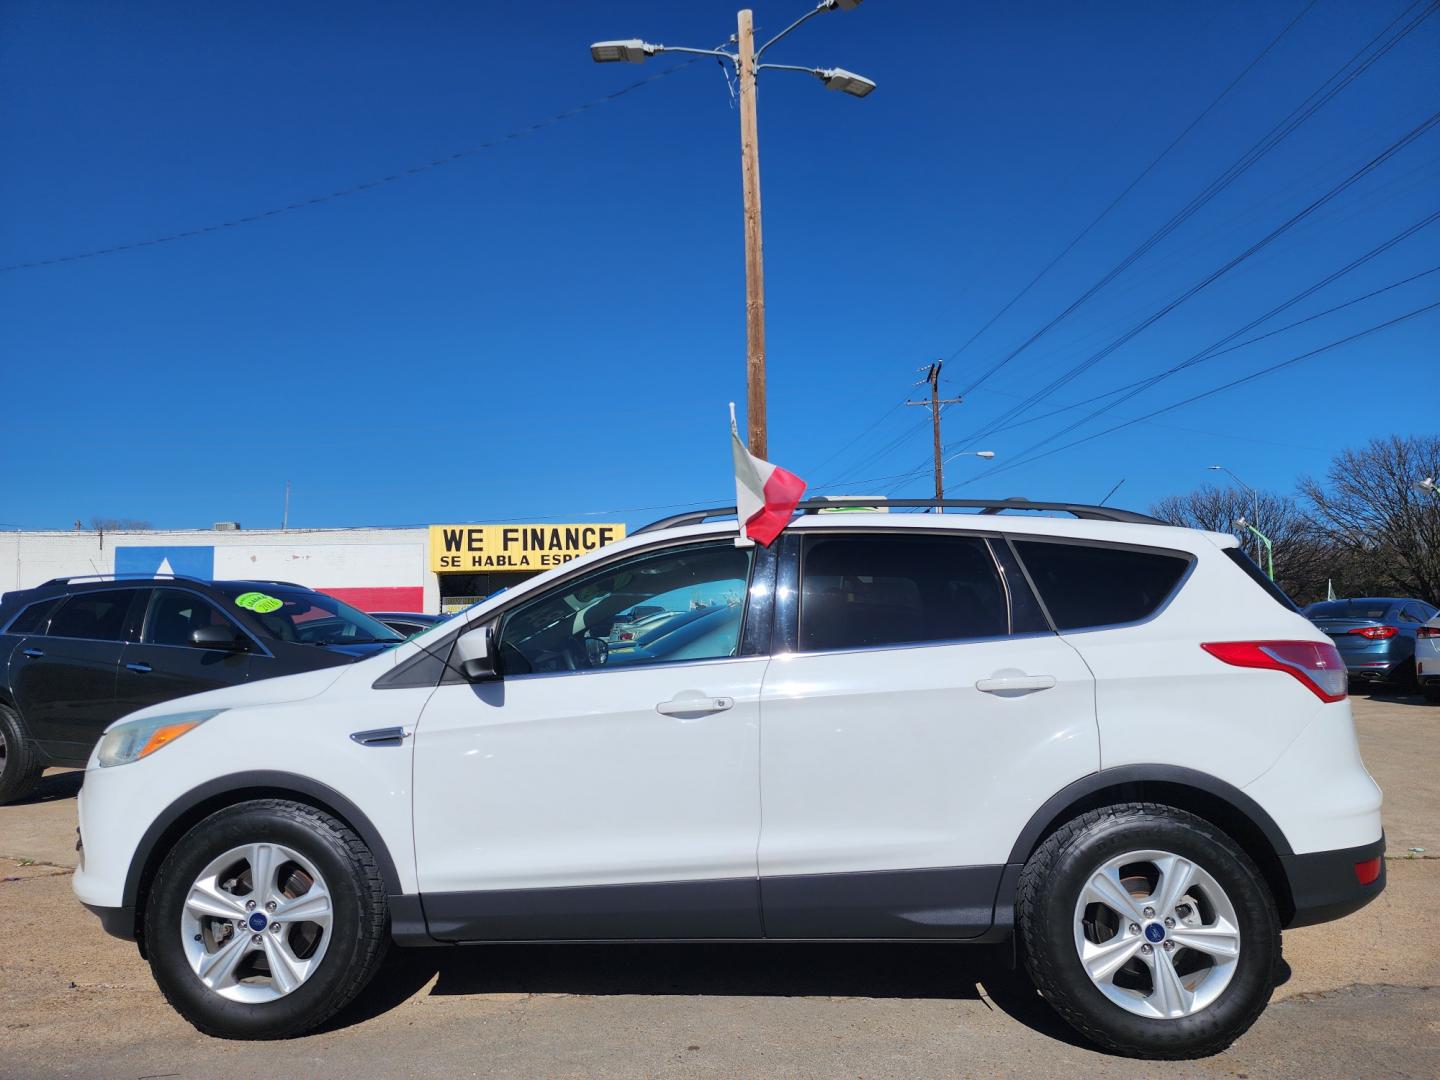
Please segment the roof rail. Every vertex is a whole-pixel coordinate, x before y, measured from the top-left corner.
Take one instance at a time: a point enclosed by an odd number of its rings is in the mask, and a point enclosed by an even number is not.
[[[1007,510],[1065,512],[1082,519],[1138,524],[1162,525],[1169,524],[1159,519],[1132,511],[1096,505],[1074,503],[1034,501],[1022,498],[1011,498],[1000,500],[931,499],[910,499],[854,497],[806,500],[798,504],[796,509],[806,514],[839,507],[878,507],[912,509],[969,509],[993,516]],[[686,512],[655,521],[634,531],[632,535],[687,525],[700,524],[709,519],[735,516],[738,508],[731,506]]]
[[[97,581],[111,581],[161,579],[204,582],[206,580],[191,575],[168,573],[141,574],[135,573],[118,574],[114,573],[97,573],[99,574],[73,575],[52,578],[42,583],[41,587],[53,585],[64,585],[73,582],[92,580]]]

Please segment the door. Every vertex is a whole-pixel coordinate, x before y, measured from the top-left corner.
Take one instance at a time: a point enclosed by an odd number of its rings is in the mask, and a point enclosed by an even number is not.
[[[195,647],[190,639],[194,630],[209,626],[223,626],[238,633],[244,632],[207,599],[192,591],[176,588],[154,588],[144,616],[138,642],[125,645],[118,674],[116,696],[123,714],[157,703],[246,681],[250,677],[253,654]]]
[[[777,937],[969,937],[988,929],[1003,865],[1029,816],[1056,791],[1099,766],[1092,677],[1078,654],[1047,628],[1007,547],[998,559],[985,537],[907,531],[842,533],[826,529],[792,541],[798,561],[798,612],[791,611],[794,651],[773,658],[761,696],[763,829],[758,853],[766,934]]]
[[[486,683],[441,682],[418,723],[415,753],[415,829],[417,869],[432,934],[447,940],[499,939],[759,936],[756,849],[759,830],[758,695],[767,659],[755,633],[742,635],[754,553],[726,539],[631,556],[519,602],[501,617],[496,638],[503,678]]]
[[[112,589],[71,595],[53,612],[46,635],[26,637],[11,657],[11,672],[18,709],[42,749],[58,763],[83,764],[103,729],[124,711],[116,699],[116,675],[124,642],[143,605],[144,589]]]

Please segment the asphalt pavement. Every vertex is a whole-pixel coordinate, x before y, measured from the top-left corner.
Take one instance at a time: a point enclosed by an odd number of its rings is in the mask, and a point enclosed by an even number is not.
[[[0,809],[0,1077],[524,1077],[919,1077],[1024,1076],[1305,1078],[1309,1077],[1440,1077],[1440,709],[1411,698],[1358,698],[1355,704],[1362,751],[1386,794],[1389,887],[1379,900],[1347,920],[1285,934],[1288,977],[1253,1030],[1226,1053],[1191,1063],[1139,1063],[1099,1052],[1073,1036],[1010,965],[1008,949],[942,945],[695,945],[505,946],[395,951],[370,989],[319,1034],[278,1043],[231,1043],[199,1035],[168,1008],[133,946],[107,937],[70,894],[77,773],[53,772],[30,802]]]

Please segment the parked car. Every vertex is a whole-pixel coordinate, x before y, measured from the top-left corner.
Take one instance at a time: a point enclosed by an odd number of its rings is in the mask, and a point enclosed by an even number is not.
[[[1333,640],[1346,665],[1352,685],[1384,684],[1407,688],[1415,686],[1416,632],[1438,613],[1434,606],[1419,600],[1404,598],[1354,598],[1319,602],[1304,608],[1304,614]]]
[[[404,637],[408,637],[428,629],[446,619],[445,615],[410,612],[371,612],[371,617],[383,623]]]
[[[428,634],[354,665],[216,691],[136,712],[111,727],[90,760],[79,802],[81,857],[73,889],[111,934],[138,940],[167,999],[200,1031],[235,1038],[285,1037],[316,1028],[368,984],[389,944],[690,939],[1005,941],[1013,937],[1041,994],[1086,1037],[1123,1054],[1176,1058],[1217,1052],[1245,1031],[1264,1008],[1281,968],[1281,930],[1342,917],[1372,901],[1385,886],[1380,793],[1360,759],[1338,651],[1240,552],[1232,535],[1186,530],[1111,508],[1004,501],[987,509],[1068,509],[1077,519],[996,514],[802,514],[771,547],[740,547],[718,511],[679,516],[519,584]],[[698,595],[741,600],[722,632],[651,647],[629,662],[604,647],[616,617],[642,603],[677,612]]]
[[[206,581],[174,577],[144,579],[57,578],[33,589],[13,591],[0,598],[0,804],[26,796],[47,766],[84,766],[105,727],[126,713],[198,692],[354,662],[400,642],[402,636],[336,599],[298,585],[261,581]]]
[[[1416,682],[1427,701],[1433,704],[1440,704],[1440,615],[1431,618],[1425,625],[1417,628],[1415,646]]]

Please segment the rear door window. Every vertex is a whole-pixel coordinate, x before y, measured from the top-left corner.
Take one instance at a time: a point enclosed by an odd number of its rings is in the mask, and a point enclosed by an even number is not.
[[[123,641],[128,613],[141,590],[121,589],[73,595],[66,600],[51,618],[49,636],[105,641]]]
[[[1062,631],[1132,623],[1151,617],[1166,603],[1190,567],[1190,559],[1182,555],[1108,545],[1016,539],[1014,543],[1055,625]]]
[[[1009,633],[1009,614],[1003,585],[986,539],[974,537],[883,534],[829,536],[807,535],[802,552],[798,648],[804,651],[842,650],[1003,636]]]

